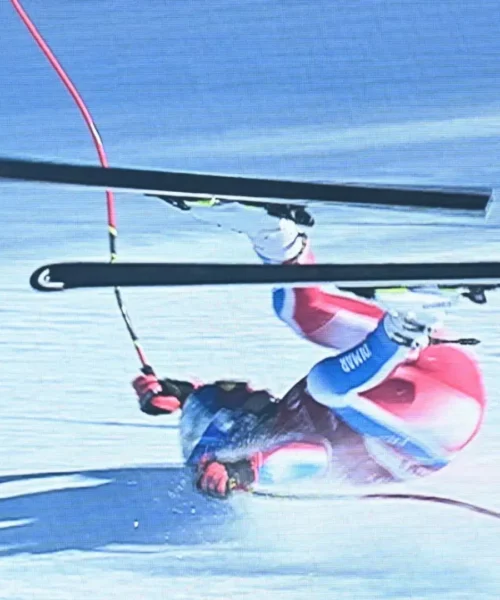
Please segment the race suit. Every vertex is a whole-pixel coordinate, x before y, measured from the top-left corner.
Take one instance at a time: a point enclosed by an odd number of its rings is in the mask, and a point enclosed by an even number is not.
[[[273,292],[273,307],[277,316],[306,340],[332,349],[332,356],[318,363],[281,399],[275,400],[270,393],[260,412],[247,409],[252,391],[222,389],[216,385],[201,387],[185,405],[184,434],[189,438],[190,404],[210,406],[215,417],[207,430],[197,431],[197,443],[186,444],[186,458],[192,465],[208,452],[218,460],[225,461],[251,457],[259,480],[265,483],[285,483],[306,478],[330,478],[352,484],[399,481],[431,473],[444,467],[478,432],[483,416],[485,403],[481,377],[474,361],[461,349],[449,346],[429,346],[416,354],[402,348],[388,338],[382,323],[385,311],[374,303],[339,292],[329,293],[317,287],[276,288]],[[301,239],[304,246],[296,262],[306,264],[315,261],[306,238]]]

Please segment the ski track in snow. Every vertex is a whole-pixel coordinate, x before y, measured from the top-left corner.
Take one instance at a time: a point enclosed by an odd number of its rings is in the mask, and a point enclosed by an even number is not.
[[[33,269],[48,261],[107,258],[104,198],[100,193],[72,192],[41,186],[1,183],[0,362],[2,369],[0,507],[0,599],[43,599],[250,599],[264,595],[272,599],[399,600],[497,600],[500,594],[498,555],[500,522],[455,508],[393,501],[365,503],[238,498],[225,504],[194,495],[180,462],[176,416],[155,420],[138,413],[130,384],[139,366],[109,289],[41,295],[29,289],[28,278]],[[176,5],[175,14],[162,5],[98,4],[73,5],[62,12],[57,2],[25,3],[92,108],[114,164],[311,178],[479,185],[500,185],[497,3],[418,3],[382,0],[335,7],[321,0],[313,11],[307,3],[232,2],[220,0],[203,9],[193,0]],[[327,351],[306,345],[272,315],[269,287],[215,287],[195,290],[123,290],[127,305],[150,360],[160,373],[183,377],[243,377],[281,393]],[[409,212],[317,208],[313,243],[318,260],[499,260],[498,207],[495,203],[488,222]],[[1,74],[0,120],[4,132],[0,154],[96,161],[78,114],[6,2],[0,8],[3,30],[0,46],[8,75]],[[493,295],[485,308],[463,303],[449,319],[452,330],[484,340],[477,350],[491,402],[482,434],[447,471],[410,487],[420,493],[446,495],[499,510],[500,404],[497,381],[500,328],[500,297]],[[130,260],[256,261],[245,239],[200,226],[159,202],[118,195],[119,255]]]

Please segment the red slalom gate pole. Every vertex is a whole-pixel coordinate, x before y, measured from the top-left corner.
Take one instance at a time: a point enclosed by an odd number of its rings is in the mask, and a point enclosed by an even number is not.
[[[88,128],[98,155],[102,167],[108,167],[109,165],[103,143],[95,122],[80,93],[31,19],[19,0],[11,0],[13,6],[35,41],[57,74],[75,102]],[[126,308],[119,287],[114,290],[118,306],[143,368],[143,373],[155,373],[148,362],[137,335],[134,329]],[[114,195],[112,191],[106,190],[106,197],[110,258],[110,262],[115,262],[117,258],[116,242],[117,238],[117,227]]]

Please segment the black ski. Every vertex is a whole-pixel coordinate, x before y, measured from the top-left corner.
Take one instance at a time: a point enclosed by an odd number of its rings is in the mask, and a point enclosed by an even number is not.
[[[277,202],[300,200],[343,204],[394,207],[430,208],[442,210],[469,211],[478,214],[485,212],[492,195],[491,189],[482,188],[398,186],[385,186],[374,184],[319,183],[315,182],[243,177],[226,175],[136,169],[130,168],[106,168],[95,166],[0,158],[0,178],[63,184],[133,192],[137,193],[190,196],[194,198],[212,196],[222,199],[260,201],[268,203],[271,199]]]
[[[500,287],[500,262],[444,263],[335,264],[295,265],[212,264],[192,263],[119,263],[91,262],[69,262],[44,265],[37,269],[30,278],[31,286],[40,291],[55,291],[76,288],[128,287],[219,285],[244,284],[294,284],[331,282],[341,288],[356,291],[366,295],[370,289],[378,289],[436,284],[449,288],[469,288],[478,291]]]

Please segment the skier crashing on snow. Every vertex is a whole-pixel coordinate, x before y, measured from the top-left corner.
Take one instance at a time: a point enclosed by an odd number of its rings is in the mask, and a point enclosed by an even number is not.
[[[338,291],[331,294],[315,286],[274,289],[272,298],[275,314],[307,341],[332,349],[332,355],[315,364],[281,399],[266,390],[253,390],[247,382],[229,380],[203,384],[141,374],[133,382],[141,410],[148,415],[168,414],[181,410],[180,426],[183,454],[187,465],[192,468],[196,488],[207,495],[225,499],[235,490],[250,490],[259,485],[282,485],[328,481],[359,485],[404,481],[434,473],[447,465],[477,434],[482,422],[486,401],[481,375],[475,360],[461,348],[447,344],[431,344],[431,337],[439,336],[438,323],[427,315],[386,311],[375,302]],[[220,202],[214,199],[207,208],[196,202],[171,201],[178,208],[189,210],[196,218],[248,235],[256,253],[265,264],[293,263],[310,265],[314,260],[308,236],[296,224],[311,225],[307,212],[294,213],[278,207],[249,209],[235,202]]]

